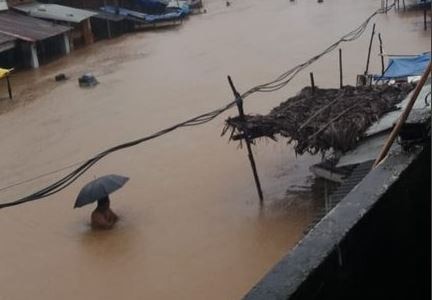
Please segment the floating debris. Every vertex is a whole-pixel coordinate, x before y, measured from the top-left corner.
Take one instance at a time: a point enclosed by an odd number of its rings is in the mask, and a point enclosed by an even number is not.
[[[397,109],[395,105],[403,100],[414,87],[412,84],[402,84],[398,85],[382,85],[354,87],[345,85],[342,89],[325,89],[306,87],[301,90],[299,94],[282,103],[266,115],[245,115],[245,122],[237,117],[227,119],[223,134],[231,130],[230,140],[243,140],[246,131],[250,139],[265,137],[275,139],[277,134],[289,138],[289,143],[294,142],[295,153],[302,155],[306,152],[311,154],[324,153],[330,149],[344,153],[354,148],[368,127],[385,113]]]
[[[98,84],[99,83],[96,79],[92,73],[87,73],[80,77],[78,81],[79,81],[79,86],[82,87],[92,87]]]
[[[63,73],[59,74],[55,76],[55,81],[60,82],[58,81],[63,81],[67,79],[66,75]]]

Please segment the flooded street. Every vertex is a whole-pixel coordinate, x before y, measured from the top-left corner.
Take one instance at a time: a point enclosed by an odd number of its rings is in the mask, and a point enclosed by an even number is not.
[[[162,137],[106,157],[68,188],[46,199],[0,211],[0,300],[53,299],[240,299],[299,239],[321,205],[313,189],[314,181],[308,169],[319,157],[297,157],[286,141],[260,141],[253,147],[265,198],[264,210],[260,209],[246,150],[220,136],[226,117],[236,115],[233,109],[204,126],[180,129]],[[197,115],[223,106],[233,99],[226,77],[230,74],[240,92],[273,79],[285,71],[317,54],[360,24],[379,7],[379,0],[332,0],[319,4],[314,1],[262,0],[233,0],[229,8],[224,1],[206,0],[206,14],[191,17],[178,28],[129,34],[112,40],[98,42],[35,70],[19,72],[12,77],[16,101],[11,105],[2,86],[0,125],[0,202],[15,200],[49,184],[67,173],[70,169],[6,189],[2,188],[82,161],[114,145],[142,137]],[[89,218],[94,205],[73,210],[75,198],[83,185],[96,177],[113,173],[129,176],[130,180],[125,187],[112,195],[112,209],[121,217],[117,227],[108,232],[95,232],[90,229]],[[421,14],[409,13],[400,16],[392,11],[374,19],[383,37],[385,52],[395,54],[414,54],[430,50],[430,31],[424,33]],[[338,54],[334,51],[301,73],[284,89],[275,93],[251,95],[245,102],[245,112],[264,113],[309,84],[309,72],[314,72],[316,84],[321,87],[335,87],[339,85]],[[358,41],[342,45],[344,56],[344,83],[354,85],[356,75],[364,72],[371,27]],[[79,89],[78,77],[90,70],[101,83],[93,89]],[[378,45],[374,43],[370,71],[379,72]],[[54,75],[64,73],[71,79],[60,83],[54,82]]]

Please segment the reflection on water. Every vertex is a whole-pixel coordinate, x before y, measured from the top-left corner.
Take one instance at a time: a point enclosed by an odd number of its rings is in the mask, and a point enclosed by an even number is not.
[[[238,299],[280,258],[296,243],[322,203],[318,187],[307,168],[320,157],[296,157],[286,141],[257,143],[254,150],[265,197],[265,208],[260,211],[253,180],[246,153],[220,137],[225,117],[236,114],[234,110],[203,126],[179,130],[164,137],[105,158],[69,188],[47,199],[0,212],[0,234],[2,241],[0,249],[0,299]],[[224,1],[210,0],[206,2],[208,13],[190,18],[179,29],[131,34],[81,49],[38,70],[21,72],[12,77],[15,93],[15,102],[1,101],[0,109],[9,111],[0,116],[0,181],[3,186],[77,162],[106,148],[153,132],[225,104],[233,98],[225,77],[231,74],[240,92],[275,77],[283,71],[313,56],[363,21],[378,5],[375,0],[333,0],[318,4],[314,1],[286,1],[235,0],[229,8]],[[92,232],[88,224],[92,206],[72,210],[75,198],[81,187],[95,177],[111,173],[122,174],[132,178],[125,187],[112,195],[112,207],[121,219],[114,231]],[[430,38],[415,15],[401,19],[393,12],[375,19],[378,31],[382,33],[386,51],[397,53],[416,53],[429,50]],[[308,84],[309,75],[301,74],[285,89],[276,93],[250,96],[245,105],[246,112],[264,113]],[[354,83],[356,74],[364,72],[369,37],[367,33],[355,43],[344,45],[344,81]],[[316,84],[322,87],[338,86],[337,52],[327,56],[309,69],[314,72]],[[18,186],[1,194],[1,201],[14,199],[49,183],[61,173]],[[88,70],[95,74],[100,83],[95,89],[79,89],[77,78]],[[371,69],[381,70],[376,50],[372,56]],[[54,82],[54,75],[64,73],[71,79],[61,83]]]

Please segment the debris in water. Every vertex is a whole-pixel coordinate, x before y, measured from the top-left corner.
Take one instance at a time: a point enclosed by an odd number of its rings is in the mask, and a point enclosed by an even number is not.
[[[68,79],[64,73],[62,73],[55,76],[55,81],[60,82],[58,81],[63,81],[67,79]]]
[[[99,83],[96,79],[92,73],[87,73],[85,74],[78,79],[80,87],[92,87],[98,84]]]

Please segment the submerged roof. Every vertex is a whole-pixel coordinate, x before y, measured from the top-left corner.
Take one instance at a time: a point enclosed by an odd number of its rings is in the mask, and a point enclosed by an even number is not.
[[[14,12],[8,11],[0,12],[0,33],[8,35],[24,41],[33,42],[46,39],[63,33],[69,31],[72,27],[55,24],[23,15]]]
[[[43,4],[36,2],[33,3],[25,4],[13,7],[17,10],[25,13],[29,15],[29,16],[46,19],[61,21],[76,23],[79,23],[93,16],[97,15],[97,13],[87,10],[79,9],[61,5],[53,4]]]

